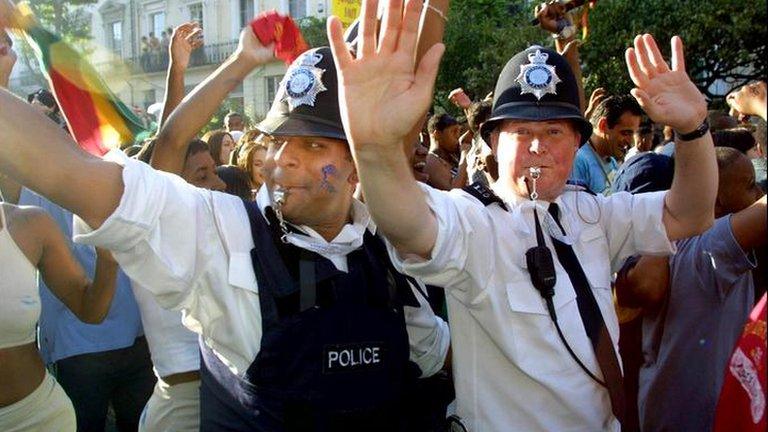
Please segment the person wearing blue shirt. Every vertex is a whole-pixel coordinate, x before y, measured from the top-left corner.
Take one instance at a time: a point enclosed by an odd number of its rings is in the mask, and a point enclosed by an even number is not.
[[[99,325],[84,324],[47,288],[42,279],[38,281],[42,308],[38,336],[40,352],[45,363],[52,367],[58,381],[74,404],[79,431],[103,431],[105,427],[108,405],[112,404],[116,418],[116,425],[120,431],[136,431],[141,412],[153,389],[155,381],[148,349],[144,336],[138,308],[128,277],[120,269],[113,301],[106,319]],[[72,213],[23,187],[18,198],[18,205],[34,205],[42,208],[55,220],[67,239],[76,259],[91,277],[95,270],[96,255],[94,247],[72,243]]]
[[[625,152],[634,145],[634,137],[639,128],[643,112],[639,105],[634,98],[628,95],[606,97],[593,112],[590,121],[593,127],[593,133],[590,139],[577,151],[574,161],[570,180],[575,183],[581,184],[596,193],[609,193],[612,181],[618,166],[617,161],[623,160]]]

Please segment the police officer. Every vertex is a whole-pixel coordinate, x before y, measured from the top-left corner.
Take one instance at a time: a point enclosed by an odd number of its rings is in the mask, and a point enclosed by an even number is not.
[[[444,193],[415,182],[400,148],[402,139],[428,108],[443,46],[437,43],[419,63],[413,58],[421,0],[407,0],[404,14],[402,1],[390,1],[384,20],[389,24],[378,40],[369,27],[377,1],[365,0],[361,22],[362,46],[354,57],[345,50],[338,20],[329,23],[329,37],[339,71],[343,119],[367,202],[378,227],[387,239],[396,266],[430,284],[445,287],[452,328],[458,421],[472,431],[619,430],[624,409],[617,350],[618,324],[612,305],[610,285],[612,268],[635,250],[668,255],[673,249],[671,241],[702,231],[712,223],[712,208],[716,189],[714,152],[707,126],[705,99],[685,73],[681,40],[673,37],[671,66],[664,61],[651,35],[638,36],[627,53],[628,72],[636,86],[633,93],[652,120],[675,127],[685,163],[677,164],[674,184],[669,192],[631,196],[624,193],[605,198],[565,186],[578,145],[591,134],[591,126],[580,114],[576,81],[566,61],[554,51],[534,46],[512,57],[499,75],[491,117],[482,129],[499,163],[499,179],[490,190],[478,187]]]
[[[303,54],[289,67],[267,117],[259,128],[271,135],[266,164],[266,185],[252,204],[234,197],[193,187],[176,176],[162,173],[114,151],[103,162],[76,151],[70,140],[7,92],[0,93],[3,109],[0,118],[6,140],[19,140],[22,135],[41,146],[4,146],[0,149],[1,169],[80,215],[83,220],[76,228],[78,241],[110,247],[132,279],[149,289],[163,307],[184,310],[184,324],[201,335],[201,431],[405,430],[401,405],[412,377],[432,375],[442,367],[448,344],[447,325],[432,314],[415,281],[395,271],[364,205],[351,197],[357,178],[340,119],[335,68],[329,48],[318,48]],[[154,156],[169,166],[183,162],[184,147],[233,88],[256,67],[273,59],[273,47],[263,47],[248,27],[242,32],[238,50],[175,110],[158,138]],[[41,173],[32,162],[55,156],[57,163]],[[82,195],[78,188],[96,176],[101,180]],[[0,25],[8,6],[0,2]]]

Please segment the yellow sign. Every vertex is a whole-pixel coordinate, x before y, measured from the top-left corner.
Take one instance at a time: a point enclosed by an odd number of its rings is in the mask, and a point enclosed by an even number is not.
[[[332,0],[331,14],[336,16],[340,19],[344,26],[346,28],[353,23],[360,13],[361,5],[361,0]]]

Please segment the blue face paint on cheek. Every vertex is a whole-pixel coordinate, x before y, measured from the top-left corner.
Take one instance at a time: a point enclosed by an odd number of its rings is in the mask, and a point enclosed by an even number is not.
[[[331,193],[335,193],[336,189],[329,181],[329,177],[335,177],[338,173],[337,169],[332,163],[327,165],[323,166],[321,170],[323,177],[320,187],[327,190]]]

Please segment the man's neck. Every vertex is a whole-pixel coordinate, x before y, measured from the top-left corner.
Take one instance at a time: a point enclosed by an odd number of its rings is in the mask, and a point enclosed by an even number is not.
[[[590,140],[590,143],[595,153],[602,159],[608,159],[611,155],[607,150],[607,144],[605,140],[601,137],[595,134],[593,134]]]

